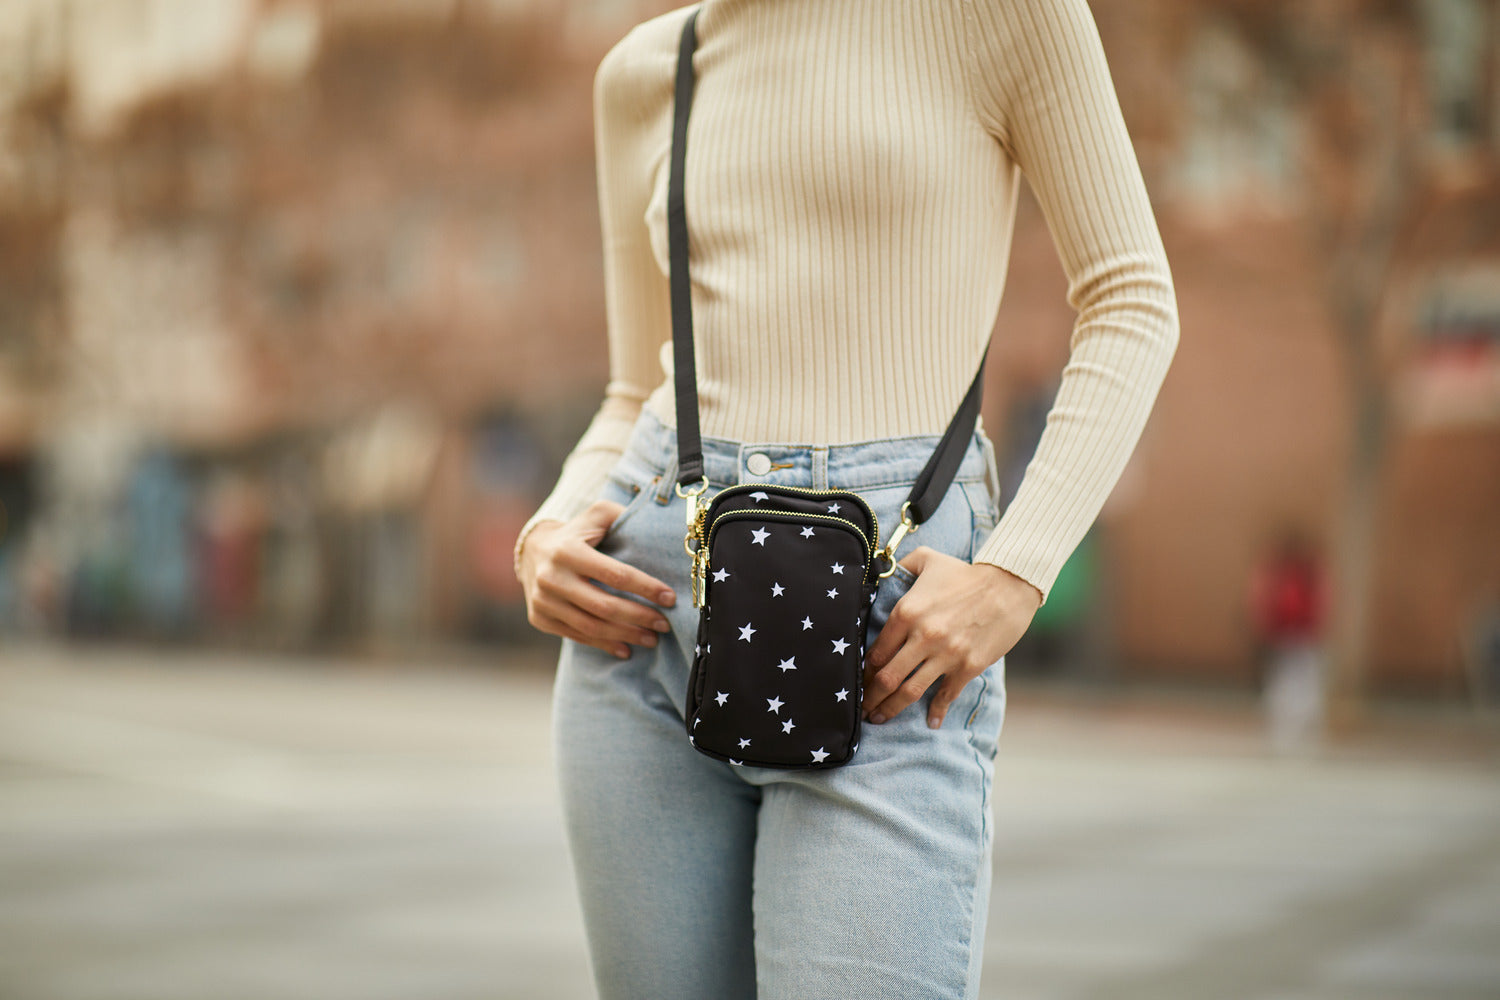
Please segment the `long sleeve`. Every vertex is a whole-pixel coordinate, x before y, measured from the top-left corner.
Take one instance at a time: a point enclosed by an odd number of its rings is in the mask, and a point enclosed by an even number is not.
[[[643,73],[627,36],[602,59],[595,74],[593,94],[597,182],[601,221],[610,376],[601,406],[565,461],[555,487],[521,530],[515,549],[518,558],[529,532],[542,520],[569,520],[598,497],[609,470],[622,453],[646,396],[664,377],[658,352],[671,339],[669,285],[652,256],[644,218],[654,170],[670,145],[665,121],[659,121],[664,102],[660,89],[661,71]]]
[[[971,94],[983,124],[1017,164],[1036,194],[1068,281],[1067,300],[1077,313],[1059,389],[1035,454],[1001,520],[972,560],[997,565],[1036,585],[1045,598],[1061,568],[1093,522],[1134,449],[1176,348],[1179,326],[1175,292],[1162,243],[1093,18],[1085,0],[965,0]]]

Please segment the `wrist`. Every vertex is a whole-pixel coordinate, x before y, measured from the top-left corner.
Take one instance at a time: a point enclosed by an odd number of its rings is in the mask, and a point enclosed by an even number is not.
[[[524,547],[526,542],[535,530],[545,525],[555,526],[565,523],[556,519],[544,518],[532,522],[524,526],[517,539],[513,551],[513,570],[517,579],[521,579],[521,565],[524,554]]]
[[[975,566],[982,566],[993,571],[996,578],[998,588],[1016,595],[1018,600],[1033,611],[1039,608],[1045,599],[1042,591],[1034,584],[1013,572],[997,564],[985,562],[975,562]]]

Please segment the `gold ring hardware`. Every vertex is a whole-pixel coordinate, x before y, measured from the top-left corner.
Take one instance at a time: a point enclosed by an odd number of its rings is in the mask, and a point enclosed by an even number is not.
[[[901,522],[896,528],[887,544],[878,554],[886,559],[889,564],[885,570],[878,574],[879,578],[883,579],[893,574],[896,566],[895,550],[906,535],[917,530],[918,525],[912,521],[909,515],[910,501],[904,501],[900,510]]]
[[[674,489],[677,495],[684,498],[698,496],[706,490],[709,484],[708,478],[705,473],[701,478],[700,482],[694,484],[694,488],[685,492],[683,486],[680,482],[674,482]]]

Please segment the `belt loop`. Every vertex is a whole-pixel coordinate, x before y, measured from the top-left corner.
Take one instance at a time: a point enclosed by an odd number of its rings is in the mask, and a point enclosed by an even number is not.
[[[668,458],[665,469],[657,483],[655,501],[660,505],[665,505],[669,503],[674,495],[678,476],[679,459],[674,453]],[[705,459],[705,473],[708,467]]]
[[[812,483],[811,488],[821,490],[829,488],[828,469],[829,450],[828,446],[815,446],[812,451],[811,471],[812,477]]]
[[[993,443],[981,429],[980,434],[982,449],[985,461],[985,483],[991,498],[998,508],[1002,501],[1000,475],[996,453]]]

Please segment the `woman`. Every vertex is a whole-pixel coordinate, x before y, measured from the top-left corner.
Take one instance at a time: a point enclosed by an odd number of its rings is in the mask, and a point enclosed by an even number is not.
[[[1177,344],[1177,305],[1164,252],[1086,0],[707,0],[642,22],[606,55],[596,74],[595,107],[611,372],[603,404],[516,546],[531,623],[563,638],[552,720],[563,804],[596,980],[604,998],[975,997],[991,883],[991,777],[1005,705],[1004,656],[1026,628],[1068,555],[1089,527],[1134,446]],[[850,764],[822,772],[739,767],[700,755],[687,743],[681,715],[698,616],[690,601],[676,463],[665,208],[676,52],[685,17],[699,9],[686,178],[701,417],[709,492],[748,481],[858,490],[888,529],[983,358],[1004,283],[1021,172],[1037,194],[1069,280],[1068,301],[1078,312],[1059,392],[1034,460],[999,523],[995,454],[980,425],[945,498],[880,590],[867,633],[862,745]]]

